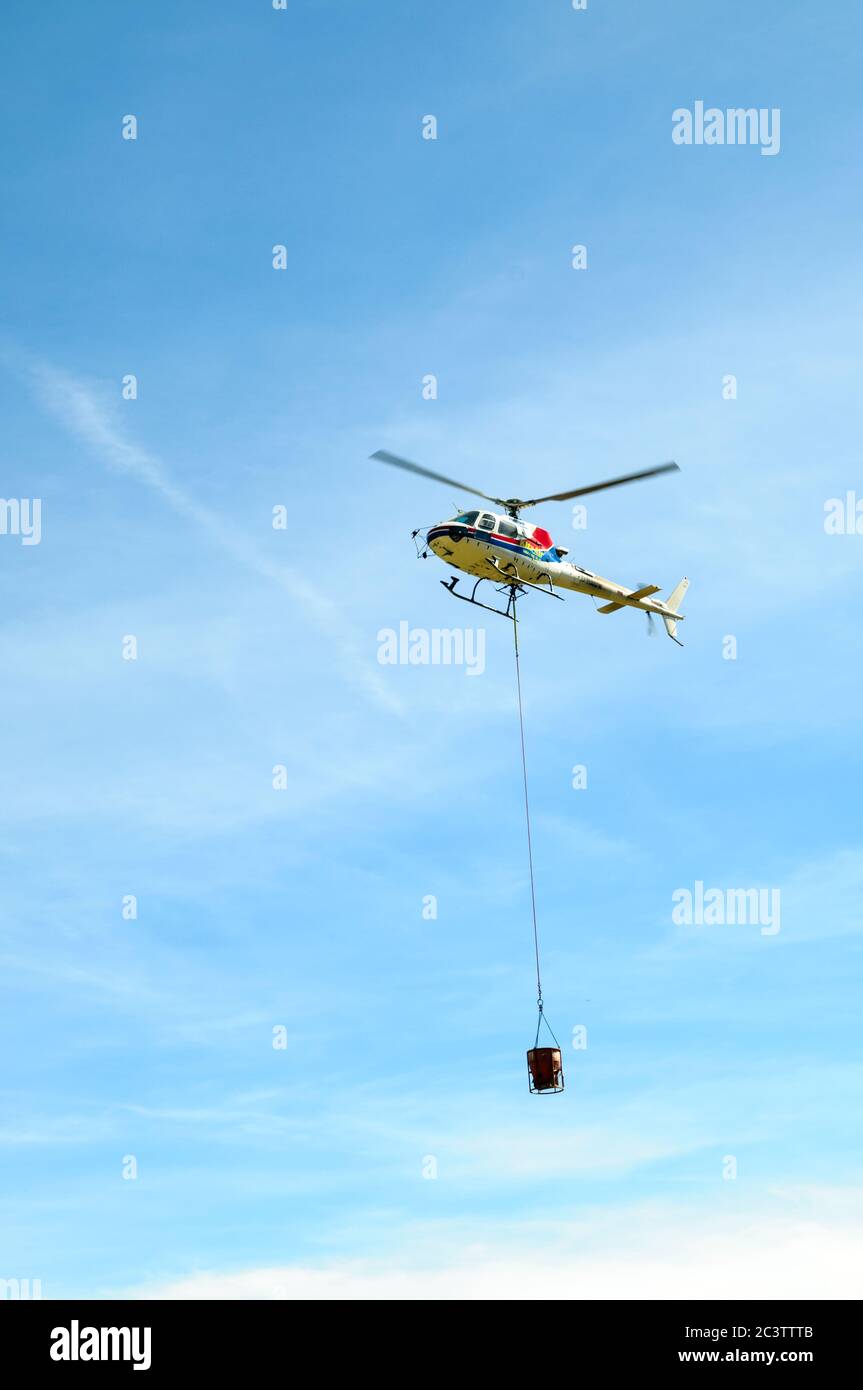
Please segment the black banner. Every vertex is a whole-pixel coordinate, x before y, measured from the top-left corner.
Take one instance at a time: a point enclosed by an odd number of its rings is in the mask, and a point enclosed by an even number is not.
[[[4,1370],[13,1358],[21,1372],[61,1377],[125,1373],[158,1378],[184,1371],[216,1375],[265,1370],[293,1378],[312,1358],[320,1374],[352,1357],[356,1375],[372,1370],[368,1338],[376,1337],[373,1364],[380,1370],[398,1355],[396,1345],[408,1334],[422,1349],[422,1372],[427,1374],[436,1356],[442,1368],[451,1363],[456,1351],[442,1331],[446,1318],[462,1324],[463,1312],[437,1304],[431,1315],[426,1305],[399,1304],[398,1338],[390,1338],[391,1316],[381,1304],[363,1304],[359,1314],[342,1302],[322,1308],[306,1302],[19,1301],[0,1304]],[[805,1367],[821,1374],[855,1366],[861,1335],[857,1302],[562,1302],[551,1295],[547,1301],[529,1301],[516,1320],[502,1308],[507,1321],[496,1341],[488,1341],[488,1331],[496,1333],[499,1314],[495,1304],[469,1303],[471,1322],[480,1340],[463,1345],[469,1324],[459,1330],[458,1365],[486,1358],[493,1367],[514,1344],[521,1351],[550,1336],[558,1355],[564,1337],[580,1367],[604,1371],[722,1366]],[[435,1318],[435,1338],[429,1337],[429,1315]],[[402,1361],[400,1373],[413,1373]]]

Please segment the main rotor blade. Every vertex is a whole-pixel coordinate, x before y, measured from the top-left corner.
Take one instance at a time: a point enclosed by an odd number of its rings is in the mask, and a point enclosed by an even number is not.
[[[522,507],[535,505],[552,500],[563,501],[616,486],[672,471],[679,471],[679,466],[674,462],[669,462],[657,467],[618,477],[592,485],[557,494],[553,494],[520,503]]]
[[[369,458],[395,466],[453,487],[459,490],[471,493],[492,502],[497,502],[501,499],[494,498],[483,492],[407,460],[384,450],[378,450]]]

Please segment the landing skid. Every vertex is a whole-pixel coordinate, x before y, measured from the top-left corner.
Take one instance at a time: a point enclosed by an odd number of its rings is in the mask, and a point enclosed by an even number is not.
[[[493,582],[481,577],[475,582],[470,596],[455,591],[460,577],[453,575],[449,581],[439,580],[446,591],[456,598],[497,614],[515,622],[515,602],[517,594],[524,594],[529,588],[563,601],[562,596],[554,593],[549,579],[549,589],[518,578],[509,578],[501,571],[502,585],[495,590],[500,594],[507,592],[506,609],[501,609],[481,602],[474,597],[480,585],[485,582]]]
[[[516,584],[508,585],[509,593],[505,610],[482,603],[474,597],[480,584],[486,581],[482,578],[478,579],[474,585],[470,596],[456,592],[458,576],[452,576],[450,580],[439,580],[447,592],[458,599],[472,604],[490,612],[496,613],[515,622],[514,603]]]

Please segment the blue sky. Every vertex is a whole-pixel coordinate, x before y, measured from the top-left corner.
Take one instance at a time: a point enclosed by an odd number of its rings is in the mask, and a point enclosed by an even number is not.
[[[0,1278],[40,1279],[45,1297],[153,1292],[273,1297],[502,1296],[554,1287],[573,1296],[850,1294],[863,1228],[860,1176],[860,573],[863,537],[824,533],[824,502],[860,490],[859,17],[849,5],[632,3],[442,4],[109,5],[81,9],[7,6],[3,63],[2,497],[42,499],[42,543],[0,534],[2,1096],[0,1100]],[[469,499],[366,461],[382,446],[503,495],[549,492],[676,457],[682,474],[591,499],[583,532],[562,504],[536,515],[582,564],[626,583],[690,581],[682,652],[631,612],[597,619],[589,599],[523,603],[523,670],[547,1010],[565,1051],[566,1095],[549,1101],[528,1095],[523,1060],[536,1020],[510,632],[489,617],[485,671],[378,663],[379,630],[471,623],[441,591],[439,561],[416,562],[409,534]],[[696,103],[781,109],[781,151],[673,144],[671,112]],[[782,927],[674,925],[671,894],[700,880],[712,887],[781,889]],[[571,269],[572,245],[588,246],[588,270]],[[126,114],[138,116],[138,140],[120,139]],[[424,115],[437,116],[438,140],[420,138]],[[121,399],[125,374],[138,376],[138,399]],[[572,789],[573,765],[588,767],[587,790]]]

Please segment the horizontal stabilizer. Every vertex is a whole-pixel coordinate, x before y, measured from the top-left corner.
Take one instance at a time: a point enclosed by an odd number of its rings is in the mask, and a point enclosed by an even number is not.
[[[635,606],[638,601],[659,591],[660,586],[654,585],[648,585],[627,595],[624,601],[615,601],[601,607],[597,611],[604,614],[613,612],[627,606]]]

